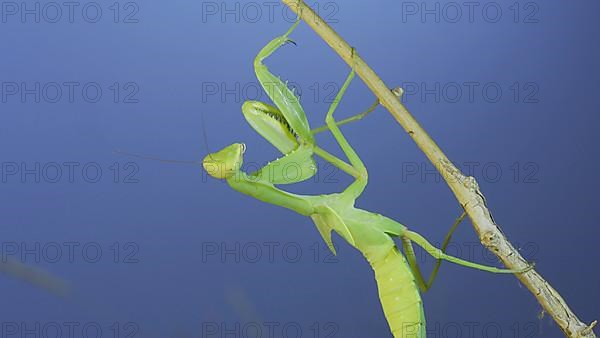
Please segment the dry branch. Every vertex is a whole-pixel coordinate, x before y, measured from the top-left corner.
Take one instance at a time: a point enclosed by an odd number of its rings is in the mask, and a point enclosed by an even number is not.
[[[482,194],[475,179],[464,175],[451,162],[433,140],[376,74],[353,49],[350,45],[346,42],[308,6],[303,1],[293,0],[281,0],[301,17],[348,65],[353,66],[357,74],[377,97],[383,106],[388,110],[435,166],[441,174],[459,202],[468,214],[482,244],[499,258],[508,269],[525,269],[529,264],[511,244],[493,219]],[[556,290],[534,270],[515,275],[532,293],[543,307],[544,311],[552,317],[567,337],[582,337],[589,338],[596,337],[592,329],[596,322],[587,325],[580,321]]]

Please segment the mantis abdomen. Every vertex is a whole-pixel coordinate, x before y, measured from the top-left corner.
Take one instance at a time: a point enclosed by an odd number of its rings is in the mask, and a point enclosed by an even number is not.
[[[424,313],[420,295],[412,273],[408,264],[404,256],[394,247],[385,258],[370,263],[374,271],[378,287],[379,297],[388,323],[395,338],[413,337],[426,338]]]

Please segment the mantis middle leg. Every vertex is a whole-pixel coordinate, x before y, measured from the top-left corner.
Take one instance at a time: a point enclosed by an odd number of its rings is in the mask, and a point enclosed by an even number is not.
[[[333,117],[335,111],[344,94],[355,75],[355,71],[353,69],[346,79],[342,87],[338,93],[334,101],[331,105],[325,119],[327,125],[348,159],[353,167],[359,174],[351,185],[345,189],[343,193],[353,199],[356,199],[363,192],[368,180],[368,175],[366,167],[358,155],[341,132]]]
[[[341,126],[353,122],[361,120],[368,115],[374,111],[380,104],[379,99],[376,99],[374,103],[366,110],[362,112],[349,117],[339,121],[336,121],[336,125]],[[311,132],[313,135],[319,133],[329,130],[329,128],[326,124],[322,126],[317,128],[312,129]],[[403,94],[403,90],[401,87],[397,87],[391,90],[399,99]]]

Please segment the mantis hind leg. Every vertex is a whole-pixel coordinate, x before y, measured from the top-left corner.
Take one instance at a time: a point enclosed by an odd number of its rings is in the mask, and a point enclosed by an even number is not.
[[[429,279],[426,282],[423,277],[422,273],[418,265],[415,253],[410,240],[403,237],[402,239],[403,249],[418,286],[424,292],[430,289],[439,271],[442,259],[438,258],[435,266],[430,275]],[[444,253],[452,237],[458,226],[466,216],[466,212],[463,212],[455,221],[451,228],[445,237],[440,250]]]
[[[522,273],[530,270],[533,268],[533,264],[524,269],[512,270],[514,269],[502,269],[490,266],[480,264],[468,261],[452,256],[446,254],[431,244],[423,237],[419,234],[411,231],[407,231],[402,235],[403,241],[408,240],[414,242],[435,258],[452,262],[456,264],[471,268],[494,273],[509,273],[513,274],[518,273]]]
[[[412,244],[410,240],[406,238],[402,238],[403,246],[409,265],[415,276],[417,283],[422,291],[427,291],[432,285],[439,271],[441,265],[442,259],[438,258],[435,266],[430,275],[429,279],[425,281],[418,265],[417,266],[416,258]],[[445,237],[440,250],[444,253],[451,239],[453,234],[456,230],[458,226],[466,216],[466,212],[463,212],[456,220]]]

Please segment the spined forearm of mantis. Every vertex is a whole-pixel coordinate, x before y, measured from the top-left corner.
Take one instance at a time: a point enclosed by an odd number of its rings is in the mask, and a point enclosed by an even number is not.
[[[327,113],[324,127],[311,130],[305,113],[298,99],[280,79],[269,71],[263,61],[280,47],[289,41],[289,36],[298,23],[297,21],[285,34],[270,41],[255,58],[254,66],[257,77],[275,106],[255,101],[245,102],[241,110],[249,124],[284,155],[254,173],[247,174],[240,170],[246,148],[244,143],[234,143],[204,158],[203,166],[209,175],[226,181],[235,190],[265,202],[287,208],[312,219],[328,247],[336,254],[330,235],[334,231],[364,255],[374,271],[381,303],[393,337],[425,337],[425,320],[420,291],[425,291],[431,286],[441,259],[468,267],[496,273],[521,273],[528,270],[506,270],[482,265],[450,256],[432,245],[423,237],[390,218],[355,207],[355,203],[367,185],[368,176],[366,167],[340,130],[339,125],[358,120],[373,110],[375,105],[361,115],[337,122],[332,116],[355,74],[352,70]],[[342,192],[324,195],[301,195],[289,193],[274,185],[299,182],[314,176],[316,169],[313,155],[317,155],[354,177],[354,181]],[[417,264],[412,246],[413,242],[438,259],[438,264],[427,282],[423,277]],[[313,134],[326,130],[330,131],[348,159],[348,163],[318,147],[315,142]],[[292,180],[281,170],[290,164],[294,164],[300,171]],[[444,248],[463,216],[452,226],[444,244]],[[393,239],[399,238],[405,255],[400,252]]]

